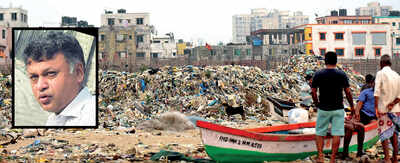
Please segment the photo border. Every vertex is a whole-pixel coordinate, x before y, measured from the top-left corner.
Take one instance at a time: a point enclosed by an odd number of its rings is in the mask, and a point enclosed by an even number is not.
[[[12,28],[12,49],[10,54],[13,56],[9,57],[12,59],[12,77],[11,81],[12,87],[12,101],[11,106],[12,116],[11,129],[51,129],[49,128],[56,129],[79,128],[90,129],[88,128],[97,129],[99,125],[99,109],[98,105],[99,97],[99,84],[98,73],[99,69],[98,62],[98,34],[99,28],[95,27],[14,27],[16,28]],[[95,63],[96,64],[95,77],[95,87],[96,105],[95,103],[96,109],[96,125],[94,126],[15,126],[15,66],[15,44],[15,39],[14,35],[16,30],[68,30],[72,30],[78,32],[79,32],[93,36],[96,42]]]

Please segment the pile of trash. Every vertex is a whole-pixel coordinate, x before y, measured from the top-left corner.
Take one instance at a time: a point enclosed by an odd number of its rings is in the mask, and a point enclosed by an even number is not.
[[[150,132],[141,132],[151,128],[155,129],[173,131],[179,140],[184,139],[180,132],[195,127],[195,121],[201,119],[228,126],[233,127],[238,123],[254,122],[259,124],[268,125],[287,123],[271,119],[268,97],[275,98],[299,104],[302,86],[306,83],[304,78],[306,74],[314,73],[324,67],[323,63],[318,57],[301,55],[288,58],[288,64],[279,66],[272,70],[264,71],[257,67],[253,67],[234,65],[198,67],[189,65],[177,67],[166,66],[158,69],[150,69],[143,72],[132,73],[103,70],[99,70],[99,129],[93,129],[83,130],[92,133],[101,133],[119,138],[125,134],[135,134],[135,140],[139,141],[165,135],[164,131],[158,131],[154,134]],[[133,145],[132,150],[122,151],[113,143],[101,144],[70,143],[71,140],[56,138],[56,136],[65,135],[70,131],[60,129],[47,131],[49,135],[38,132],[30,136],[22,130],[9,129],[11,120],[11,77],[2,75],[0,79],[0,83],[2,87],[0,109],[0,138],[19,140],[35,138],[30,144],[11,151],[0,148],[0,160],[22,160],[44,162],[48,161],[83,160],[89,161],[126,160],[136,161],[140,152],[140,159],[149,159],[152,155],[135,150],[152,149],[151,144],[149,145],[139,142]],[[166,145],[165,150],[179,149],[193,156],[196,151],[201,158],[205,158],[206,154],[203,147],[175,143],[171,145]],[[356,97],[364,78],[355,72],[339,65],[339,69],[344,70],[349,78],[354,97]],[[244,106],[246,114],[246,121],[244,122],[239,118],[232,118],[225,115],[224,104],[231,106]],[[193,135],[187,136],[191,138],[199,136],[198,130],[189,131]],[[158,155],[167,155],[172,153],[165,152]],[[198,144],[202,145],[199,139]],[[181,157],[188,160],[189,158]]]
[[[11,114],[12,116],[11,107],[11,96],[12,88],[11,79],[11,75],[0,74],[0,88],[1,86],[0,93],[0,129],[6,128],[10,128],[11,126]]]
[[[271,97],[295,103],[300,103],[300,94],[302,86],[306,84],[304,77],[317,71],[324,68],[323,62],[319,57],[299,55],[289,57],[286,64],[269,71],[264,71],[257,67],[252,67],[236,65],[196,67],[190,65],[178,67],[165,66],[159,69],[150,69],[146,71],[134,73],[100,70],[100,91],[99,106],[101,111],[100,116],[100,124],[105,128],[115,128],[116,126],[127,127],[137,126],[139,122],[159,117],[163,113],[169,111],[178,111],[182,113],[200,115],[208,120],[218,123],[229,120],[220,104],[227,103],[232,106],[236,105],[246,107],[246,114],[252,119],[258,121],[263,121],[268,119],[268,113],[269,109],[266,101],[267,97]],[[338,64],[338,68],[346,72],[353,92],[353,97],[357,97],[359,93],[360,87],[364,80],[363,76]]]

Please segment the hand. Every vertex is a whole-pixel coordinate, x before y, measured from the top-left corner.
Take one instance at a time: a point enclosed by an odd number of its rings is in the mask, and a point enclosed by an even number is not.
[[[376,116],[379,120],[380,116],[380,115],[377,107],[375,107],[376,115]]]
[[[355,114],[355,118],[356,122],[360,122],[360,116],[359,112],[356,112]]]
[[[392,110],[394,106],[393,103],[389,103],[391,104],[388,104],[387,108],[390,112]]]

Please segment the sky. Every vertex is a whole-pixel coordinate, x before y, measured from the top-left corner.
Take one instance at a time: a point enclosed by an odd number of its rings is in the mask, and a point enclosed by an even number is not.
[[[100,18],[106,9],[115,11],[121,8],[126,9],[127,13],[137,13],[146,12],[150,13],[150,24],[155,26],[158,34],[163,34],[173,32],[176,39],[183,39],[184,41],[197,42],[201,39],[203,43],[216,44],[220,42],[227,43],[232,42],[232,16],[238,14],[250,14],[252,8],[262,8],[283,10],[296,11],[302,11],[304,15],[308,15],[311,23],[315,23],[315,13],[319,16],[325,16],[329,15],[331,10],[342,8],[347,9],[348,15],[355,15],[355,8],[367,6],[368,3],[374,0],[34,0],[0,0],[0,7],[21,7],[28,10],[28,23],[30,27],[45,26],[59,26],[62,16],[70,16],[77,17],[78,20],[85,20],[96,26],[100,26]],[[393,9],[400,10],[400,0],[379,0],[380,4],[392,6]]]

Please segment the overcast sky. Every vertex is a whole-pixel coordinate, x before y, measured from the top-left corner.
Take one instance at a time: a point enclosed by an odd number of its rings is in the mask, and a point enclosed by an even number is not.
[[[249,14],[251,8],[261,8],[296,11],[303,11],[303,14],[308,15],[311,23],[315,23],[315,13],[321,16],[325,16],[329,14],[330,10],[342,8],[347,9],[348,15],[355,15],[355,8],[367,6],[367,3],[374,0],[272,0],[97,0],[95,1],[83,0],[1,0],[0,7],[9,7],[11,3],[13,7],[17,7],[21,6],[28,11],[28,20],[29,26],[59,26],[62,16],[73,16],[80,20],[85,20],[96,26],[100,26],[100,15],[103,14],[105,9],[115,11],[121,8],[126,9],[128,13],[146,12],[150,13],[150,24],[154,25],[159,34],[164,34],[170,32],[175,33],[175,38],[187,41],[196,41],[200,39],[212,44],[216,44],[221,41],[228,44],[232,39],[232,16],[236,14]],[[400,0],[380,0],[380,5],[391,5],[393,9],[400,10]]]

